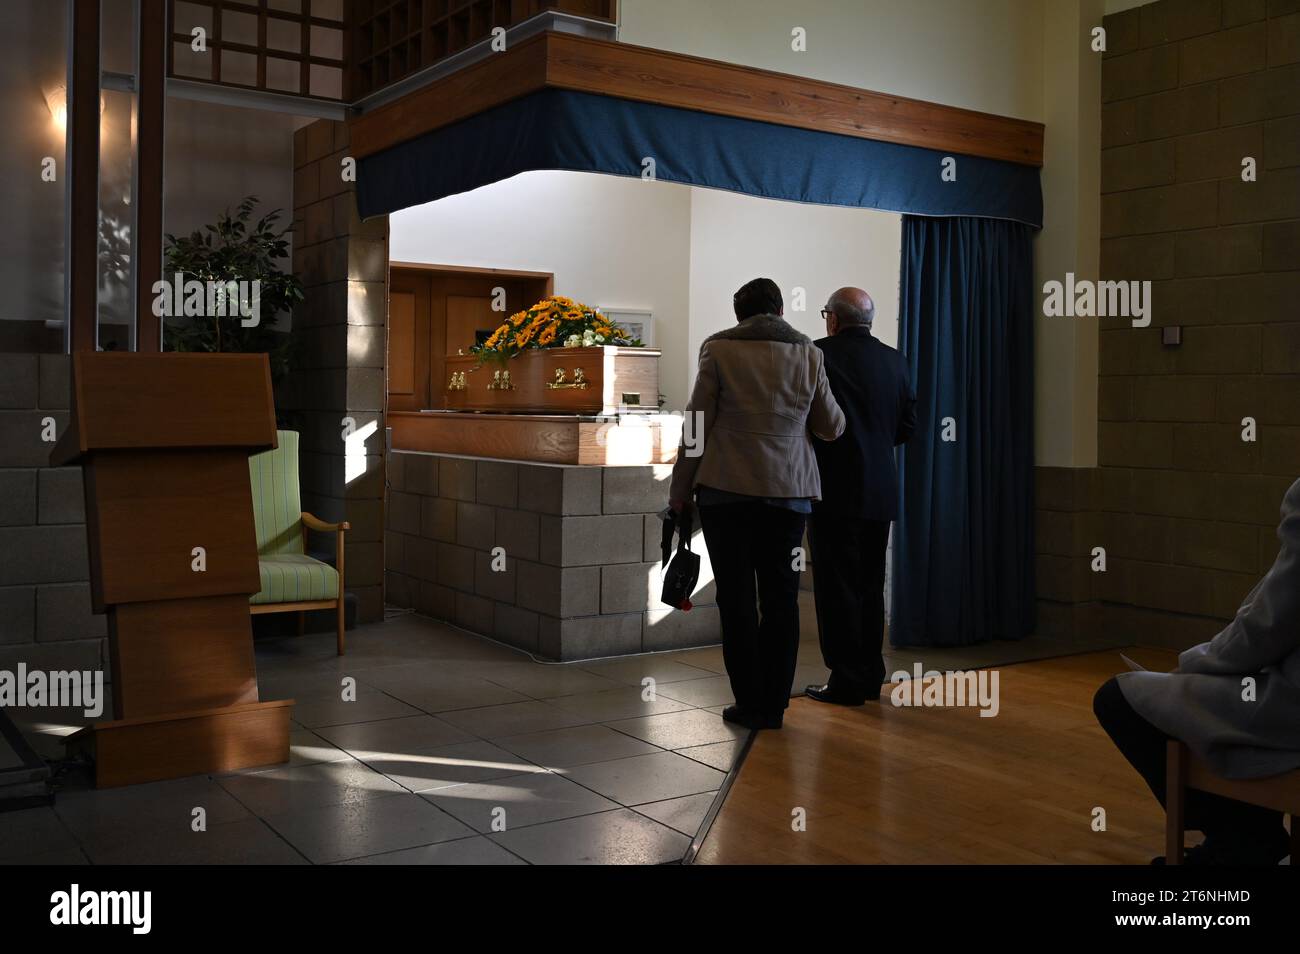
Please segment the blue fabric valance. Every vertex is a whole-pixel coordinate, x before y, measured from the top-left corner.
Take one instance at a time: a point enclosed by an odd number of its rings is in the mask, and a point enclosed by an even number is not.
[[[1041,228],[1042,198],[1037,167],[971,156],[956,155],[955,182],[941,178],[944,152],[572,91],[547,88],[360,160],[357,185],[358,209],[363,217],[394,212],[534,170],[569,170],[641,177],[644,158],[654,159],[656,179],[792,201],[865,208],[925,216],[968,216],[1009,220]]]

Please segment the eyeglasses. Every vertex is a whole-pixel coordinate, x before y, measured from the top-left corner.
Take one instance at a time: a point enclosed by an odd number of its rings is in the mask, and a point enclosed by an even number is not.
[[[821,315],[825,320],[829,320],[834,315],[833,311],[829,309],[823,308],[821,311]]]

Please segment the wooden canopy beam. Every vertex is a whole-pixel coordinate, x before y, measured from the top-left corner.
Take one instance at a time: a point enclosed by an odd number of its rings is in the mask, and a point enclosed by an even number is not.
[[[849,87],[838,84],[621,43],[573,35],[545,32],[350,120],[352,151],[359,159],[545,88],[565,89],[795,127],[1036,166],[1042,166],[1043,124]]]

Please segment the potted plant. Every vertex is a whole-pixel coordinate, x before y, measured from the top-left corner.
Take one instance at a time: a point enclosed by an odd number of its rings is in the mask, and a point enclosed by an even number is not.
[[[164,349],[181,352],[214,352],[267,353],[274,383],[280,381],[290,368],[291,336],[275,328],[276,319],[302,301],[305,296],[300,281],[278,265],[289,256],[287,235],[292,226],[276,229],[282,210],[276,209],[252,221],[258,199],[250,195],[241,201],[233,215],[227,208],[214,223],[183,237],[166,234],[164,282],[198,283],[216,291],[219,308],[210,307],[214,296],[207,296],[208,307],[165,310]],[[224,298],[226,288],[257,288],[257,320],[242,317],[236,303]],[[183,292],[173,289],[178,304],[186,298]]]

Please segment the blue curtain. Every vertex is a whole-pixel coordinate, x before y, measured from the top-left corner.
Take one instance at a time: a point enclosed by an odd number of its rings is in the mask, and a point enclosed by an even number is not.
[[[566,90],[546,89],[507,103],[360,160],[356,196],[362,217],[396,211],[483,186],[530,170],[555,169],[641,177],[646,157],[655,159],[654,178],[786,200],[937,216],[975,216],[1015,220],[1041,227],[1042,197],[1037,167],[971,156],[957,156],[957,180],[947,182],[939,175],[945,152]]]
[[[1020,223],[969,217],[932,218],[903,216],[900,291],[900,345],[919,397],[916,433],[900,454],[901,509],[895,528],[890,641],[897,646],[960,646],[988,640],[1022,638],[1034,627],[1033,462],[1033,325],[1034,301],[1031,228]]]

